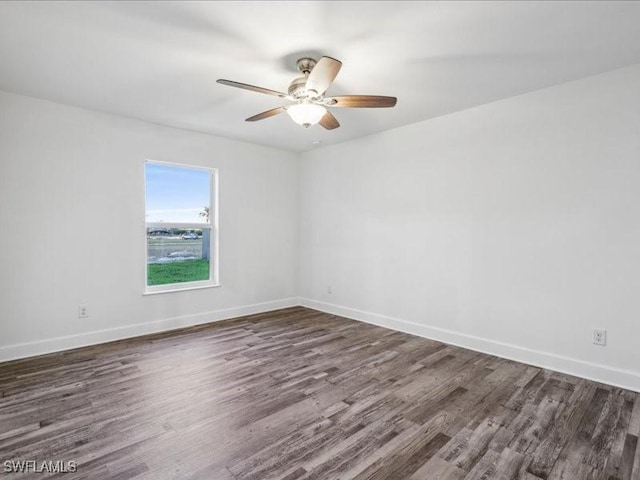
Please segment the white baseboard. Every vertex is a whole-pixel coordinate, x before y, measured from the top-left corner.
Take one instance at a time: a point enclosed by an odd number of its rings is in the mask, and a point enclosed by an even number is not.
[[[297,297],[218,310],[190,315],[186,315],[114,328],[31,342],[0,347],[0,362],[12,360],[55,352],[129,338],[223,320],[295,306],[299,305]]]
[[[299,298],[299,304],[306,307],[332,314],[431,339],[473,350],[587,379],[634,391],[640,392],[640,372],[631,371],[589,362],[552,353],[527,348],[520,346],[498,342],[492,340],[425,325],[351,308],[318,301],[306,298]]]
[[[164,319],[74,335],[0,347],[0,362],[18,359],[155,333],[281,309],[300,305],[324,312],[431,339],[485,353],[631,390],[640,392],[640,372],[616,368],[555,354],[469,335],[360,310],[305,298],[290,298]]]

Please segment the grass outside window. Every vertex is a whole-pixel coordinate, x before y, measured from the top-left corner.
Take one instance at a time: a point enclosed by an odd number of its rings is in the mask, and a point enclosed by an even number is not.
[[[159,264],[148,264],[147,269],[148,286],[208,280],[209,278],[210,267],[209,260],[197,259],[195,260],[187,260],[178,262]]]

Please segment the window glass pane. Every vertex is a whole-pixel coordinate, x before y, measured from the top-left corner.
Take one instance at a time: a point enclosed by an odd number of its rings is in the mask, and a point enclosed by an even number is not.
[[[210,238],[211,230],[207,228],[196,230],[147,228],[147,286],[210,280]]]
[[[199,223],[205,224],[209,222],[211,177],[210,171],[155,163],[147,163],[145,172],[146,186],[146,222]]]

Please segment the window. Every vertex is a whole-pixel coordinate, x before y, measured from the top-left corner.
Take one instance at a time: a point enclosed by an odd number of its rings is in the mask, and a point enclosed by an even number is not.
[[[146,270],[145,293],[153,293],[214,286],[218,284],[217,232],[217,171],[213,169],[150,161],[145,163],[145,186]]]

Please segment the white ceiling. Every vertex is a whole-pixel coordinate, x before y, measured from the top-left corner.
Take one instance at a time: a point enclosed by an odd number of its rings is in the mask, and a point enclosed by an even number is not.
[[[293,151],[315,149],[312,140],[329,145],[640,62],[640,2],[546,2],[398,2],[319,2],[116,2],[0,2],[0,89],[176,127],[199,131]],[[398,96],[398,105],[392,109],[333,109],[342,126],[331,132],[317,126],[305,130],[283,115],[252,123],[244,122],[244,118],[285,103],[278,98],[219,85],[214,80],[225,78],[283,91],[296,75],[295,59],[326,54],[342,60],[344,66],[328,94],[370,94]]]

